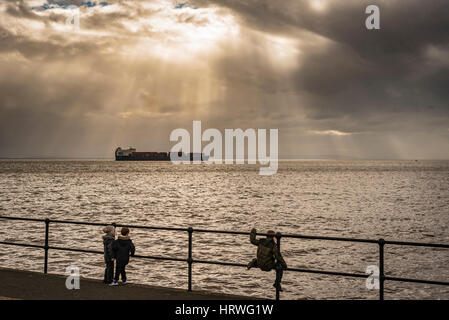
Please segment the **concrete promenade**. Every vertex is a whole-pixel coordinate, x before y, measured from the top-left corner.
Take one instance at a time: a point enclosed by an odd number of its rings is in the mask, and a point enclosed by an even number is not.
[[[132,284],[122,285],[111,287],[99,280],[80,278],[80,290],[68,290],[65,285],[66,277],[61,275],[47,274],[9,269],[0,268],[0,300],[20,299],[33,300],[68,300],[72,299],[77,300],[235,300],[250,299],[249,297],[220,294],[203,291],[197,291],[189,292],[186,290],[144,285]]]

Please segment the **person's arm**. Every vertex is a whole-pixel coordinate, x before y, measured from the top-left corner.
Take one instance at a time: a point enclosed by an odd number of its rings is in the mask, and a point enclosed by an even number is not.
[[[130,241],[130,250],[131,256],[134,256],[135,252],[135,247],[132,241]]]
[[[114,258],[114,254],[113,247],[114,241],[115,240],[111,239],[107,242],[106,248],[107,252],[107,257],[108,255],[111,259],[112,261]]]
[[[256,239],[256,235],[257,231],[254,227],[251,231],[250,236],[250,242],[254,245],[259,245],[260,241],[261,240]]]
[[[112,256],[115,260],[117,257],[116,258],[117,253],[117,245],[116,240],[113,240],[111,244]]]
[[[276,261],[280,263],[283,269],[287,269],[287,265],[284,259],[283,258],[281,253],[276,244],[275,244],[273,248],[274,254]]]

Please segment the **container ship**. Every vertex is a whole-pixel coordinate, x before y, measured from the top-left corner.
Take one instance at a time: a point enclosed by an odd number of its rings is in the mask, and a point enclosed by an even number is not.
[[[129,149],[123,149],[119,146],[115,151],[115,160],[118,161],[171,161],[170,156],[171,152],[139,152],[134,148],[130,147]],[[187,153],[178,152],[178,157],[183,157],[183,160],[191,160],[189,161],[198,160],[207,161],[209,157],[201,153]]]

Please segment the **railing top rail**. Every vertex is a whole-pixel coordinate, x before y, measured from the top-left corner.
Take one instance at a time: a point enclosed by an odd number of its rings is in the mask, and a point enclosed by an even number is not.
[[[387,240],[386,239],[385,244],[395,245],[414,246],[432,247],[443,248],[449,248],[449,244],[429,243],[416,242],[404,241],[393,241]]]
[[[119,224],[113,223],[117,227],[127,227],[137,229],[161,230],[168,231],[183,231],[187,232],[188,228],[167,227],[153,226],[132,225],[128,224]],[[51,219],[50,221],[53,223],[68,224],[88,225],[97,226],[104,226],[112,224],[110,223],[97,223],[85,222],[66,220],[55,220]]]
[[[174,227],[147,226],[123,224],[113,224],[118,227],[126,227],[138,229],[157,230],[189,232],[191,230],[197,233],[215,233],[224,234],[243,235],[248,236],[250,232],[222,230],[202,229],[197,229]],[[283,238],[291,238],[313,240],[341,241],[346,242],[373,243],[379,243],[381,240],[343,237],[319,236],[292,234],[278,234]],[[50,221],[51,223],[72,224],[80,225],[103,226],[108,225],[112,223],[91,222],[87,222],[67,220],[46,219],[5,216],[0,216],[0,219],[42,222]],[[382,240],[384,244],[410,246],[434,247],[437,248],[449,248],[449,244],[431,243],[404,241],[398,241]],[[256,233],[260,236],[267,236],[267,233]]]
[[[33,218],[18,217],[4,216],[0,216],[1,219],[15,220],[28,221],[41,222],[45,222],[45,219]]]
[[[319,240],[345,241],[350,242],[376,243],[378,243],[378,240],[369,239],[353,238],[338,237],[322,236],[316,236],[306,235],[294,234],[282,233],[281,236],[283,238],[296,238],[300,239]],[[245,235],[249,235],[249,232],[233,231],[220,230],[200,229],[194,229],[195,232],[206,233],[234,234]],[[267,236],[267,233],[259,233],[258,231],[257,235],[262,236]]]

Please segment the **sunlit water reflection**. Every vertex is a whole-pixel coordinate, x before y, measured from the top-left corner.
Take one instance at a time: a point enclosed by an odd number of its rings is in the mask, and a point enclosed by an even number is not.
[[[254,227],[262,231],[273,229],[285,233],[390,239],[449,243],[449,161],[281,161],[279,172],[273,176],[260,176],[256,165],[179,165],[157,162],[71,161],[0,161],[0,215],[6,215],[99,222],[202,228],[247,231]],[[368,265],[378,265],[378,246],[371,244],[282,239],[282,251],[290,267],[321,269],[364,273]],[[212,265],[193,264],[193,288],[268,298],[274,298],[273,273]],[[281,297],[295,299],[376,299],[378,292],[365,289],[365,280],[301,273],[285,272],[283,284],[285,291]],[[388,275],[449,281],[449,250],[386,246],[385,269]],[[247,263],[255,254],[256,249],[245,236],[194,233],[193,255],[195,259],[203,259]],[[128,269],[130,282],[181,288],[187,287],[187,263],[134,259]],[[187,257],[187,233],[136,230],[130,232],[140,255]],[[51,224],[49,245],[102,250],[101,231],[98,227]],[[103,256],[52,250],[50,254],[49,272],[63,274],[68,265],[74,264],[80,267],[82,276],[102,279]],[[43,250],[0,245],[0,266],[39,271],[43,269]],[[43,245],[44,224],[1,220],[0,225],[0,241],[13,241]],[[385,298],[449,299],[449,289],[437,286],[386,282]]]

